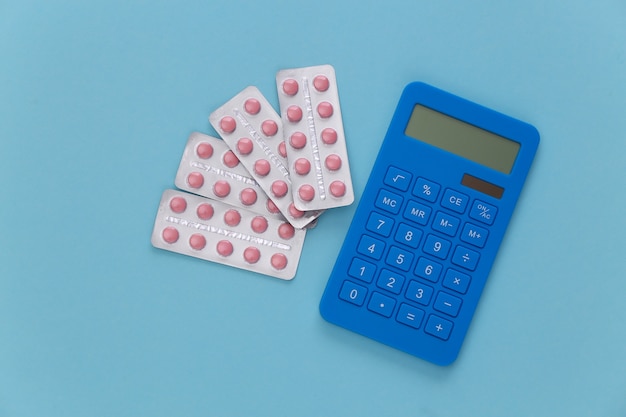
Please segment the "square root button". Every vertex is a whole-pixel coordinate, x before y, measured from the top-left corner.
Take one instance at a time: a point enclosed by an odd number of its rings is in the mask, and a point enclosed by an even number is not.
[[[398,189],[402,191],[406,191],[410,184],[412,178],[412,174],[400,169],[393,166],[390,166],[384,179],[384,183],[389,186]]]

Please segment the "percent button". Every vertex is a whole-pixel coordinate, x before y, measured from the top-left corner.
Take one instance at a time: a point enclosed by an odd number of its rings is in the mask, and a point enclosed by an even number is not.
[[[439,185],[433,182],[420,177],[417,180],[415,185],[413,189],[413,195],[423,199],[430,202],[435,202],[437,198],[440,189]]]

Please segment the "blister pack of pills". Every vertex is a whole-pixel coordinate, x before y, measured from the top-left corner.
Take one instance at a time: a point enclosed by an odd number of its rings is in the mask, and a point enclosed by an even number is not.
[[[320,215],[321,211],[308,211],[299,209],[294,204],[291,188],[291,182],[286,155],[286,147],[283,137],[281,118],[266,99],[256,87],[252,86],[246,88],[210,115],[209,120],[212,125],[239,159],[243,165],[272,200],[279,210],[290,222],[295,228],[303,228]]]
[[[194,131],[189,137],[175,178],[175,185],[180,189],[212,199],[216,199],[235,206],[244,207],[252,211],[282,219],[284,218],[278,209],[241,164],[238,158],[223,140]]]
[[[324,209],[349,205],[354,201],[354,197],[334,67],[328,65],[281,70],[277,73],[276,80],[291,180],[295,207],[304,211]]]
[[[295,276],[306,233],[306,229],[296,229],[286,221],[259,214],[243,208],[237,208],[219,201],[213,200],[176,190],[166,190],[162,196],[155,221],[151,241],[154,247],[271,276],[282,279],[289,280]]]

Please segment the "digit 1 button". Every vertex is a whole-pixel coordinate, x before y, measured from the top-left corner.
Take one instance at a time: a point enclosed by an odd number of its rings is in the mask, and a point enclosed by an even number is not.
[[[352,262],[348,271],[349,275],[362,281],[370,283],[376,270],[376,266],[374,264],[370,263],[358,258],[353,258]]]
[[[362,306],[364,302],[367,292],[366,288],[348,281],[345,281],[340,291],[339,296],[342,299],[350,303],[354,304],[358,306]]]
[[[369,310],[386,317],[390,317],[392,315],[395,304],[395,299],[391,298],[377,292],[374,292],[368,304],[368,308]]]
[[[390,166],[384,179],[384,183],[387,185],[402,191],[406,191],[410,184],[413,175],[409,173],[393,166]]]

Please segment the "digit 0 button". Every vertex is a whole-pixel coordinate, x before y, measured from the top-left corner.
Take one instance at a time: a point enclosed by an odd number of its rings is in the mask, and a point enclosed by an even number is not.
[[[358,306],[362,306],[364,302],[368,290],[364,287],[353,283],[349,281],[345,281],[341,289],[339,294],[339,298]]]

